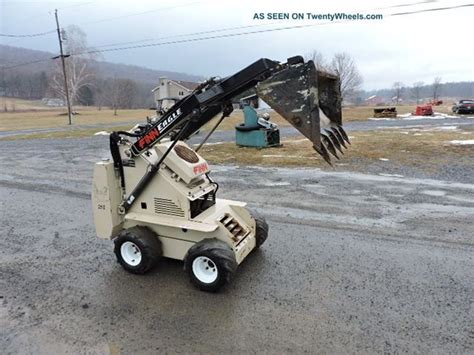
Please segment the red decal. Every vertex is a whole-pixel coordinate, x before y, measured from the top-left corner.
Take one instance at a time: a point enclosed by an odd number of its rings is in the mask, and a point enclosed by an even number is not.
[[[208,166],[206,162],[199,164],[194,166],[193,171],[195,175],[201,174],[206,172],[208,170]]]
[[[139,140],[138,143],[137,142],[139,148],[142,149],[149,144],[155,141],[156,139],[160,134],[159,130],[155,127]]]

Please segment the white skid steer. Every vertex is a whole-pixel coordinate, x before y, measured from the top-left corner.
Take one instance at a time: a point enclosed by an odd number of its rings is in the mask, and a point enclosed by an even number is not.
[[[101,238],[114,240],[117,260],[129,272],[143,274],[153,268],[161,257],[182,260],[192,283],[201,290],[215,292],[228,282],[240,263],[255,249],[264,243],[268,235],[268,225],[263,217],[247,209],[246,203],[217,198],[218,184],[211,179],[209,165],[197,152],[202,144],[194,151],[184,141],[221,112],[222,116],[207,136],[205,141],[215,129],[232,111],[231,99],[252,88],[276,111],[313,142],[314,149],[330,164],[330,153],[337,158],[349,141],[341,125],[341,100],[339,79],[333,75],[316,70],[313,61],[304,62],[302,56],[288,58],[286,64],[262,58],[232,76],[222,79],[213,78],[203,83],[190,95],[182,99],[156,120],[133,128],[129,131],[112,132],[110,136],[111,161],[107,159],[95,164],[92,195],[94,216],[97,235]]]

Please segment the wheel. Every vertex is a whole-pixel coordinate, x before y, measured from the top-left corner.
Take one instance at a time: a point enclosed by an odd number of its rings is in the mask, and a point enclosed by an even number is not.
[[[256,247],[260,247],[266,240],[268,236],[269,227],[264,217],[259,213],[255,211],[251,211],[251,215],[254,219],[256,223]]]
[[[185,271],[189,274],[190,280],[198,289],[209,292],[216,292],[224,285],[229,282],[230,278],[237,268],[237,264],[233,250],[225,243],[216,239],[204,239],[190,248],[187,253],[184,260],[184,265]]]
[[[136,226],[122,231],[115,240],[114,254],[116,254],[117,260],[127,271],[137,274],[144,274],[156,265],[162,254],[161,243],[156,234],[146,227],[140,226]]]

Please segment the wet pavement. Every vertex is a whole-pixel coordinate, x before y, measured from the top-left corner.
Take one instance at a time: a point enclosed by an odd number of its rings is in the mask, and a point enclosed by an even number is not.
[[[106,136],[81,139],[36,140],[1,142],[0,209],[2,217],[0,245],[0,348],[3,353],[122,353],[126,354],[168,352],[230,353],[256,352],[275,353],[422,353],[465,354],[474,352],[473,312],[474,276],[473,250],[474,183],[310,169],[296,169],[216,166],[211,176],[220,183],[219,197],[243,200],[266,216],[270,226],[270,238],[240,266],[231,284],[218,294],[201,293],[190,284],[179,261],[164,260],[149,274],[141,276],[125,273],[114,259],[111,242],[95,238],[90,205],[90,188],[93,163],[108,154]]]

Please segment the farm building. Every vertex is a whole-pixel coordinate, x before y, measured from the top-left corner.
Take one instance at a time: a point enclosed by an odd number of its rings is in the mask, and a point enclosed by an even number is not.
[[[165,77],[160,77],[159,81],[159,85],[152,90],[154,97],[157,110],[166,110],[173,106],[175,102],[190,94],[199,84],[192,82],[175,80],[169,79]]]
[[[59,98],[43,98],[41,101],[43,104],[49,107],[60,107],[65,106],[65,101]]]

